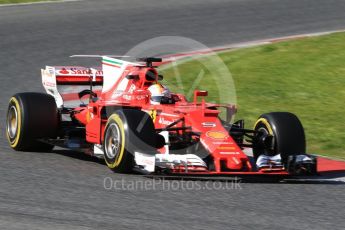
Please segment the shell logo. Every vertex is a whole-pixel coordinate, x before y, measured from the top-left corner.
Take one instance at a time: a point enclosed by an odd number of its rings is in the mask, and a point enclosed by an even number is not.
[[[206,131],[206,136],[210,138],[215,139],[222,140],[228,137],[228,134],[226,132],[220,131],[208,131],[207,133]]]

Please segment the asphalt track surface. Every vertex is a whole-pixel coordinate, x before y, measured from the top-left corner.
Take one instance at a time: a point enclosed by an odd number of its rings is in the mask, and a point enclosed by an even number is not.
[[[334,229],[345,229],[345,191],[343,183],[288,183],[282,184],[260,183],[248,183],[225,190],[188,190],[180,189],[175,191],[162,184],[155,185],[155,189],[145,190],[105,189],[103,185],[104,178],[108,177],[118,181],[124,180],[126,185],[139,181],[148,183],[152,181],[137,175],[121,175],[112,173],[100,162],[69,151],[55,151],[55,153],[25,153],[11,151],[4,137],[5,114],[9,97],[16,92],[29,91],[42,91],[39,73],[39,69],[45,65],[62,65],[71,63],[67,56],[80,53],[124,53],[133,46],[140,42],[153,37],[165,35],[177,35],[195,39],[209,46],[218,46],[227,44],[288,35],[341,29],[345,28],[345,1],[337,0],[286,0],[178,1],[121,1],[100,0],[10,7],[0,7],[0,114],[1,133],[0,138],[0,229],[115,229],[130,228],[153,229]],[[203,188],[207,182],[200,182]]]

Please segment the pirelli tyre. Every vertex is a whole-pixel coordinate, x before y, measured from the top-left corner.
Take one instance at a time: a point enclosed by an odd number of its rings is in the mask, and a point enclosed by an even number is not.
[[[10,98],[7,114],[6,127],[6,135],[11,148],[18,151],[35,151],[40,152],[51,151],[54,146],[39,141],[46,138],[56,138],[59,120],[57,107],[54,99],[51,95],[40,93],[28,92],[26,93],[19,93]]]
[[[303,127],[300,121],[297,116],[291,113],[287,112],[272,112],[260,116],[255,124],[254,129],[257,133],[254,139],[254,143],[253,152],[255,159],[261,154],[265,154],[270,156],[278,154],[281,154],[282,162],[286,164],[288,157],[292,155],[303,154],[306,152],[306,146],[305,135]]]
[[[108,119],[104,133],[103,147],[105,162],[109,168],[116,172],[123,173],[127,173],[131,172],[134,166],[134,157],[135,151],[151,154],[155,154],[158,148],[162,147],[164,144],[164,138],[160,135],[156,134],[152,120],[148,114],[140,110],[128,109],[122,109],[114,112]]]

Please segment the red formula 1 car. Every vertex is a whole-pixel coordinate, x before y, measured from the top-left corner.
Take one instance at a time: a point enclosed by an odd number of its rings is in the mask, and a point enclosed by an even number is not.
[[[153,64],[161,62],[160,58],[142,58],[136,63],[110,57],[102,56],[102,68],[90,68],[71,66],[57,67],[46,67],[42,72],[42,82],[47,94],[37,93],[18,93],[10,99],[7,116],[7,135],[10,146],[17,151],[50,151],[55,146],[76,150],[104,159],[109,168],[117,172],[130,172],[134,170],[142,173],[184,175],[296,175],[316,173],[316,157],[305,153],[306,149],[304,130],[298,118],[293,114],[286,112],[274,112],[261,115],[257,121],[253,130],[245,129],[242,120],[232,123],[232,118],[236,111],[236,106],[229,104],[217,104],[204,102],[208,91],[195,90],[193,101],[187,101],[184,95],[172,93],[159,82],[164,77],[159,74]],[[220,119],[220,111],[226,111],[226,118]],[[251,149],[253,156],[244,153]]]

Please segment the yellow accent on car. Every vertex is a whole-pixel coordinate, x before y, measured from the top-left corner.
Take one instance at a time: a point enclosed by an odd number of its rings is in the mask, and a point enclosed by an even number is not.
[[[89,122],[90,122],[91,118],[91,115],[90,111],[87,111],[86,116],[86,121]]]
[[[153,122],[155,122],[157,114],[157,111],[155,110],[151,110],[149,113],[150,117],[152,118]]]
[[[213,139],[224,139],[229,136],[228,135],[228,134],[222,131],[208,131],[207,133],[206,131],[206,136]]]
[[[18,101],[15,97],[12,97],[9,103],[13,102],[14,103],[17,110],[18,116],[17,115],[18,123],[17,130],[15,138],[13,141],[11,141],[9,135],[8,131],[6,131],[6,135],[10,144],[11,147],[14,148],[17,146],[20,138],[21,130],[21,114],[20,105]]]
[[[221,146],[216,149],[223,150],[235,150],[236,148],[237,147],[229,146]]]
[[[121,148],[119,153],[114,162],[115,163],[110,163],[105,160],[108,167],[112,169],[116,168],[121,162],[122,160],[125,149],[125,137],[124,126],[122,121],[118,114],[114,114],[110,116],[106,125],[106,127],[108,126],[109,122],[113,120],[118,126],[120,130],[121,134]]]
[[[263,118],[259,118],[256,122],[254,126],[254,130],[255,128],[260,122],[264,124],[268,130],[269,134],[272,135],[273,135],[273,130],[271,126],[267,120],[268,119]]]

